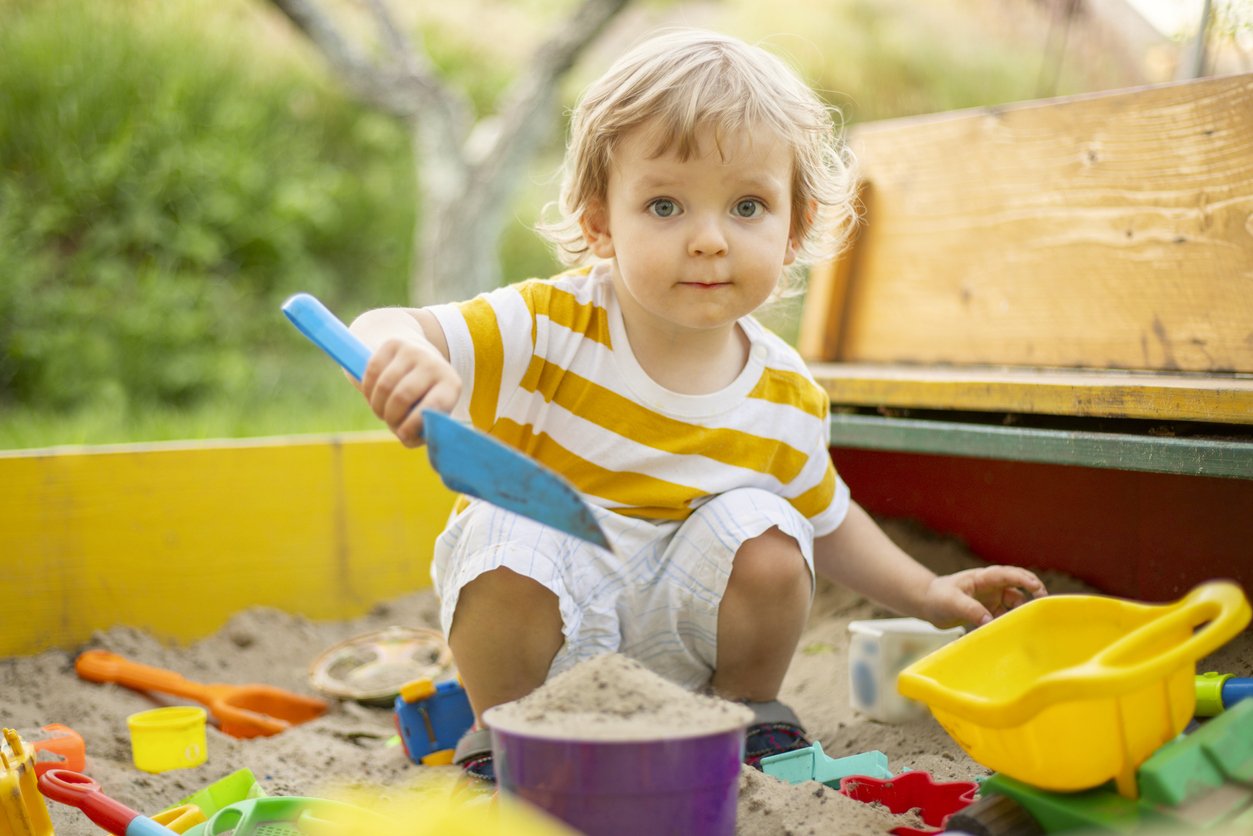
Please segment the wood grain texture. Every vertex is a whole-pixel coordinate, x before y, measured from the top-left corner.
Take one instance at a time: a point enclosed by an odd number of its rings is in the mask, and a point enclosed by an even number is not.
[[[812,363],[809,369],[835,405],[930,409],[1206,422],[1253,425],[1253,375],[1196,375],[1051,369],[883,365],[847,363]]]
[[[1253,73],[1094,95],[867,124],[856,128],[850,140],[875,196],[854,251],[847,292],[824,324],[812,316],[806,326],[842,330],[822,337],[827,359],[850,362],[988,364],[1197,372],[1253,372]]]

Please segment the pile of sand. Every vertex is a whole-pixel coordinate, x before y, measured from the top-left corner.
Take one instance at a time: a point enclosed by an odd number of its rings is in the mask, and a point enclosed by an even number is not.
[[[606,654],[585,661],[555,677],[528,696],[490,712],[492,725],[505,730],[521,731],[532,736],[601,741],[684,737],[711,734],[749,724],[753,713],[744,706],[703,694],[692,693],[652,672],[639,663],[619,654]]]
[[[327,715],[269,738],[238,740],[208,728],[208,761],[200,767],[153,775],[140,772],[132,766],[126,715],[155,706],[154,698],[124,688],[81,681],[72,666],[82,647],[0,660],[0,723],[33,738],[43,724],[61,722],[79,731],[87,741],[87,770],[109,795],[143,813],[156,812],[243,766],[251,769],[269,795],[320,795],[346,783],[385,787],[390,794],[454,772],[453,768],[415,766],[394,741],[394,712],[389,708],[334,701]],[[929,771],[936,780],[970,780],[987,772],[969,759],[930,717],[895,725],[880,724],[856,713],[849,706],[846,647],[848,621],[892,615],[845,589],[823,583],[781,694],[832,758],[876,749],[886,753],[893,773],[908,768]],[[312,695],[307,670],[310,661],[336,642],[389,626],[428,627],[437,624],[437,602],[429,592],[418,592],[380,606],[363,618],[324,624],[267,608],[239,612],[218,632],[188,646],[171,646],[142,630],[120,626],[98,634],[88,643],[148,664],[167,667],[199,682],[265,683]],[[917,824],[916,817],[892,815],[880,807],[858,803],[814,782],[793,786],[748,769],[741,774],[737,831],[745,836],[764,834],[881,834],[895,826]],[[960,544],[935,537],[908,525],[889,523],[884,527],[906,550],[938,571],[948,572],[978,564]],[[1253,677],[1253,633],[1246,632],[1200,664],[1199,668]],[[100,832],[77,809],[49,804],[58,836],[95,836]],[[1070,578],[1046,574],[1043,578],[1053,592],[1090,591]],[[573,710],[603,704],[577,689]],[[567,710],[555,704],[542,710],[559,714]]]

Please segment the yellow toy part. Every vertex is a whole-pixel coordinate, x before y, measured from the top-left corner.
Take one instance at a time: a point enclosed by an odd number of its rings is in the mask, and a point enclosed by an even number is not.
[[[337,798],[367,812],[360,821],[340,820],[334,833],[322,834],[305,829],[306,836],[579,836],[576,831],[526,801],[496,792],[488,794],[459,785],[465,778],[446,778],[434,776],[402,792],[390,787],[385,793],[359,787],[336,794]]]
[[[3,743],[0,747],[0,836],[53,836],[54,831],[44,798],[38,789],[35,765],[34,749],[26,745],[15,730],[6,728],[3,732]]]
[[[1234,637],[1251,619],[1250,605],[1241,588],[1230,581],[1203,583],[1177,602],[1155,605],[1091,595],[1055,595],[1031,601],[908,666],[897,678],[901,694],[925,703],[945,730],[973,759],[988,768],[1042,789],[1063,792],[1085,790],[1116,779],[1119,795],[1138,798],[1135,771],[1153,752],[1178,735],[1194,715],[1196,661]]]

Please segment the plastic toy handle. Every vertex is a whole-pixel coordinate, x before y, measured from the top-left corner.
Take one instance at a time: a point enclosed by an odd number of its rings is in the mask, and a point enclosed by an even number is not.
[[[48,737],[30,742],[30,747],[37,751],[45,751],[58,757],[60,761],[37,761],[35,765],[36,775],[41,774],[50,769],[60,767],[77,772],[85,769],[85,746],[81,735],[67,726],[57,723],[53,723],[41,727],[41,731],[47,733]]]
[[[284,314],[304,335],[321,348],[346,371],[359,381],[363,378],[371,352],[344,324],[316,298],[306,293],[298,293],[287,300],[282,307]]]
[[[139,814],[130,822],[125,831],[125,836],[168,836],[173,833],[177,836],[178,832],[164,826],[152,819]]]
[[[213,696],[212,688],[190,681],[175,672],[134,662],[114,653],[102,650],[88,650],[79,655],[75,664],[76,672],[81,678],[96,682],[113,683],[140,690],[154,690],[203,702],[211,700]]]
[[[1211,717],[1220,714],[1244,699],[1253,699],[1253,678],[1238,678],[1233,675],[1208,672],[1195,676],[1197,702],[1195,715],[1199,717]]]
[[[103,794],[98,783],[93,779],[81,773],[63,769],[50,769],[38,777],[38,787],[45,797],[82,810],[94,824],[112,833],[138,836],[174,834],[171,830],[155,823],[123,804]],[[137,819],[141,819],[157,829],[144,829],[142,822],[139,830],[133,830],[132,826]]]
[[[1249,622],[1252,612],[1241,588],[1231,581],[1213,581],[1198,586],[1183,598],[1173,603],[1151,608],[1157,611],[1152,618],[1108,646],[1085,662],[1040,676],[1012,702],[995,704],[985,701],[978,709],[986,715],[983,722],[991,728],[1009,728],[1026,722],[1042,710],[1059,702],[1087,699],[1105,699],[1163,678],[1166,674],[1201,658],[1233,637]],[[1159,649],[1184,632],[1198,627],[1186,639],[1164,649]],[[934,699],[931,704],[948,705]]]
[[[1135,679],[1141,674],[1172,669],[1197,660],[1224,644],[1248,624],[1253,612],[1240,586],[1230,581],[1213,581],[1199,585],[1177,602],[1166,606],[1170,611],[1145,623],[1098,653],[1091,661],[1092,665],[1116,670],[1119,676]],[[1197,628],[1187,639],[1163,651],[1156,651],[1162,642],[1186,628]]]
[[[1253,678],[1237,678],[1233,677],[1224,682],[1221,693],[1221,697],[1224,709],[1229,709],[1242,700],[1253,699]]]

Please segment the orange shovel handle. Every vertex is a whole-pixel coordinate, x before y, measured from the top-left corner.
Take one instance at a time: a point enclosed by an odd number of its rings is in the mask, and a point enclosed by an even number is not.
[[[97,649],[81,653],[75,664],[78,675],[86,680],[104,683],[114,683],[138,690],[157,691],[201,702],[220,723],[222,732],[234,737],[247,738],[277,734],[293,724],[305,722],[323,714],[328,706],[325,701],[296,694],[272,686],[254,685],[204,684],[191,681],[172,671],[135,662],[111,652]]]
[[[76,659],[75,670],[82,679],[102,683],[114,683],[135,689],[156,691],[190,699],[205,704],[212,702],[215,696],[212,687],[191,681],[172,671],[135,662],[114,653],[98,649],[85,651]]]

